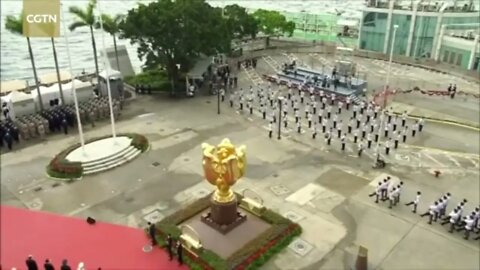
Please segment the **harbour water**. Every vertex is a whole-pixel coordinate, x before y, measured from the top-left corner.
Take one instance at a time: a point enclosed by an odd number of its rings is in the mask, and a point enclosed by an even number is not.
[[[1,0],[1,44],[0,76],[2,81],[15,79],[28,80],[33,83],[31,66],[26,39],[22,36],[13,34],[5,30],[5,18],[9,15],[18,16],[22,9],[22,0]],[[213,6],[221,6],[235,3],[250,9],[264,8],[282,11],[318,13],[345,11],[342,16],[349,17],[359,16],[358,10],[363,4],[364,0],[307,0],[303,1],[277,0],[262,1],[250,0],[219,0],[217,1],[207,1]],[[77,29],[69,34],[70,50],[71,50],[74,73],[79,74],[83,71],[88,73],[93,72],[95,67],[89,29],[86,27]],[[55,69],[50,38],[32,38],[31,42],[36,63],[38,75],[54,72]],[[145,3],[151,2],[152,0],[119,1],[111,0],[100,0],[102,11],[108,14],[126,14],[128,10],[136,6],[138,2]],[[68,25],[76,19],[67,11],[71,5],[85,8],[88,2],[87,0],[61,0],[64,5],[65,17],[61,20]],[[117,44],[126,46],[136,73],[141,70],[142,62],[138,59],[136,49],[128,40],[118,40]],[[67,64],[65,42],[63,36],[55,39],[60,68],[67,69]],[[98,53],[100,53],[102,43],[100,30],[95,30],[94,34],[97,42]],[[113,41],[110,35],[105,34],[105,40],[107,47],[113,46]],[[102,69],[103,63],[99,57],[99,68]]]

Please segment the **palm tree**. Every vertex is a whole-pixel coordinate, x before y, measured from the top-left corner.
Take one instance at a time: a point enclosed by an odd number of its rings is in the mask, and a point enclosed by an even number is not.
[[[52,37],[51,36],[51,40],[52,46],[54,59],[56,71],[57,78],[60,95],[61,103],[63,105],[65,105],[65,103],[62,86],[61,81],[57,56],[55,44],[54,38]],[[72,75],[73,77],[73,74]]]
[[[98,80],[99,72],[98,65],[97,52],[94,34],[93,29],[95,25],[96,19],[94,12],[95,7],[97,2],[96,0],[90,0],[85,10],[75,6],[69,8],[69,12],[75,15],[78,20],[74,22],[69,26],[69,31],[73,31],[78,28],[88,26],[90,30],[91,37],[94,57],[96,72],[96,76]]]
[[[23,19],[24,15],[22,10],[22,12],[19,17],[11,16],[11,15],[6,17],[5,28],[12,33],[20,35],[23,35]],[[27,35],[26,39],[27,39],[28,48],[32,66],[34,77],[35,83],[37,90],[38,97],[39,99],[40,111],[43,111],[43,104],[39,86],[39,82],[37,74],[36,69],[33,53],[31,45],[30,39]]]
[[[113,39],[115,55],[116,59],[117,70],[120,71],[119,60],[117,47],[116,40],[116,36],[118,32],[119,34],[119,26],[120,24],[123,20],[125,16],[123,15],[118,14],[113,17],[109,15],[105,14],[102,14],[101,17],[102,18],[103,30],[111,35],[112,35]],[[97,22],[95,26],[98,29],[102,28],[99,22]]]

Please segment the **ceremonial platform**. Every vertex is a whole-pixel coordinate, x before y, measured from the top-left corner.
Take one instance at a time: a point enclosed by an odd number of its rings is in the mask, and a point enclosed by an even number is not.
[[[83,220],[75,218],[11,207],[1,206],[0,219],[1,232],[0,249],[0,262],[2,269],[26,269],[25,260],[28,255],[33,255],[39,265],[43,265],[45,259],[49,258],[57,270],[63,259],[67,259],[72,269],[76,269],[79,262],[84,262],[86,269],[104,269],[127,270],[135,269],[150,270],[172,270],[189,269],[185,266],[178,266],[177,261],[169,261],[168,256],[165,251],[157,247],[150,252],[145,252],[141,249],[150,242],[145,233],[142,229],[133,228],[100,222],[90,225]]]
[[[142,153],[141,151],[131,145],[132,139],[126,136],[120,136],[115,138],[111,137],[91,142],[92,143],[85,144],[84,148],[80,147],[76,149],[67,155],[66,159],[71,162],[81,162],[82,164],[84,175],[96,173],[111,169],[121,165],[135,158]]]
[[[361,101],[358,97],[367,87],[367,83],[365,80],[355,77],[347,78],[347,76],[339,75],[337,73],[337,86],[335,87],[330,75],[322,72],[302,67],[296,67],[294,68],[286,68],[274,75],[263,75],[266,79],[272,82],[283,85],[287,85],[292,88],[296,88],[305,91],[310,91],[310,88],[313,88],[315,95],[322,91],[328,96],[335,94],[338,99],[342,100],[350,97],[353,103],[358,103]]]

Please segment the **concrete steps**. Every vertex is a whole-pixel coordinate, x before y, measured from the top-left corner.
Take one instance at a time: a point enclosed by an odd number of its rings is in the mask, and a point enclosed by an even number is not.
[[[94,174],[108,170],[124,164],[132,160],[140,155],[141,151],[136,148],[132,146],[129,146],[114,154],[100,159],[82,163],[84,173],[82,174],[87,175]]]

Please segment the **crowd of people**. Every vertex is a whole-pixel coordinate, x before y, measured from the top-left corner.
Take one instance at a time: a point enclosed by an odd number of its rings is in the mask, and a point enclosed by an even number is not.
[[[8,150],[13,150],[14,143],[18,143],[36,138],[43,138],[49,134],[61,133],[68,134],[70,128],[74,128],[76,121],[76,115],[74,105],[68,105],[66,106],[56,106],[39,113],[21,116],[14,120],[10,117],[0,121],[0,149],[3,149],[5,145]],[[98,97],[86,102],[79,104],[79,113],[82,124],[89,124],[94,128],[95,122],[106,118],[110,116],[110,112],[107,97]],[[113,100],[113,111],[116,118],[118,117],[122,108],[122,103],[118,100]]]
[[[268,121],[268,136],[272,139],[274,131],[274,124],[280,122],[281,126],[286,129],[293,125],[296,132],[300,134],[310,131],[312,139],[317,139],[320,131],[323,135],[326,143],[329,147],[333,141],[337,140],[341,151],[345,151],[347,143],[353,143],[356,147],[356,153],[360,158],[365,149],[375,149],[377,161],[381,163],[381,155],[390,155],[391,151],[398,148],[401,143],[405,143],[407,139],[415,137],[424,130],[425,119],[420,119],[410,122],[406,111],[401,115],[394,114],[391,108],[384,110],[378,105],[362,101],[356,105],[349,96],[345,98],[334,93],[328,94],[323,91],[315,92],[312,86],[309,91],[295,90],[290,87],[286,96],[279,100],[280,91],[273,91],[271,85],[265,89],[252,87],[248,90],[241,89],[230,94],[229,101],[230,107],[235,108],[241,112],[245,111],[252,116],[257,111],[264,120]]]
[[[39,264],[37,262],[33,257],[32,255],[29,255],[26,260],[25,262],[27,267],[27,270],[37,270],[41,269],[48,270],[54,270],[56,269],[54,265],[52,261],[48,258],[44,260],[43,268],[40,268]],[[58,269],[63,270],[72,270],[72,268],[69,264],[67,259],[63,259],[60,266]],[[85,270],[85,264],[82,262],[80,262],[77,267],[76,270]],[[97,270],[101,270],[101,267],[98,267]],[[12,268],[12,270],[17,270],[17,268]]]
[[[474,232],[478,235],[473,240],[480,240],[480,206],[476,207],[470,212],[466,211],[466,205],[468,201],[465,199],[461,200],[451,211],[447,216],[447,208],[452,196],[452,193],[447,192],[432,203],[426,211],[419,216],[424,217],[428,217],[428,225],[437,222],[442,226],[448,225],[448,232],[452,233],[455,231],[459,232],[464,231],[464,239],[468,240],[471,234]],[[395,185],[389,175],[383,181],[379,181],[373,192],[368,196],[375,197],[375,203],[387,201],[390,209],[397,206],[400,201],[403,185],[402,181]],[[412,212],[417,214],[417,208],[420,202],[422,194],[421,191],[417,191],[415,196],[412,200],[405,204],[405,206],[412,206]]]

